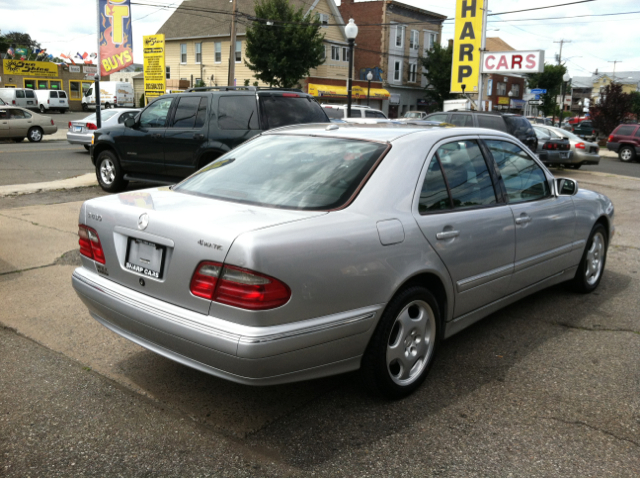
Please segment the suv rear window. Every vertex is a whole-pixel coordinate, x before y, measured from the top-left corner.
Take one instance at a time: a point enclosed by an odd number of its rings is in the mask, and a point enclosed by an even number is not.
[[[58,98],[58,93],[55,91],[50,91],[50,98]]]
[[[632,126],[628,125],[629,126],[620,126],[614,134],[620,136],[631,136],[635,130],[636,126]]]
[[[507,132],[507,130],[504,121],[501,116],[493,115],[477,115],[479,128],[487,128]]]
[[[504,119],[507,125],[508,131],[511,135],[515,136],[518,138],[525,136],[536,136],[530,123],[526,118],[518,116],[504,116]]]
[[[284,96],[276,95],[270,96],[264,95],[260,95],[260,107],[262,116],[266,125],[266,129],[271,129],[289,125],[308,123],[327,123],[328,119],[322,107],[314,100],[305,96]]]
[[[387,145],[373,142],[345,139],[311,137],[294,135],[264,135],[244,144],[212,162],[206,167],[177,185],[174,190],[229,201],[271,207],[307,210],[324,210],[336,208],[347,202],[385,150]]]

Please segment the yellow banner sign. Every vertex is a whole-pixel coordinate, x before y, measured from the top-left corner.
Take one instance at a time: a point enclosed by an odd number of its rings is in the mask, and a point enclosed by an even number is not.
[[[34,77],[50,77],[54,78],[58,76],[58,66],[54,63],[50,62],[32,61],[25,61],[11,59],[7,60],[3,60],[3,66],[5,74],[26,75]]]
[[[484,0],[456,0],[456,14],[452,69],[451,88],[451,93],[478,93],[478,82],[481,60],[481,40],[482,36]]]
[[[166,79],[165,56],[165,37],[162,33],[157,35],[143,36],[144,70],[144,86],[145,94],[148,98],[157,97],[166,93]]]
[[[510,100],[509,97],[498,97],[498,104],[501,105],[508,105],[510,104]]]

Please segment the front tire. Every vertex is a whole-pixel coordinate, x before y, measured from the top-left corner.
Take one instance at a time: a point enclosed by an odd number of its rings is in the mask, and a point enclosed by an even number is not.
[[[112,151],[106,150],[100,153],[96,161],[96,174],[98,182],[103,190],[111,193],[115,193],[123,190],[128,185],[128,181],[124,180],[122,169],[116,156]]]
[[[41,128],[37,127],[32,127],[28,132],[27,137],[30,142],[40,142],[42,139],[43,135],[43,131]]]
[[[629,162],[634,161],[636,156],[635,151],[632,147],[626,146],[625,146],[620,149],[619,154],[619,159],[623,162]]]
[[[439,307],[434,297],[425,287],[413,286],[401,290],[386,307],[362,359],[362,372],[366,385],[374,394],[393,399],[399,399],[412,393],[422,384],[431,368],[442,333]]]
[[[88,112],[88,107],[86,103],[83,103],[82,106],[82,111],[86,112],[87,110]]]
[[[605,268],[607,249],[607,234],[603,225],[599,223],[594,226],[588,240],[576,274],[571,282],[571,286],[574,291],[585,294],[590,293],[596,289],[600,282]]]

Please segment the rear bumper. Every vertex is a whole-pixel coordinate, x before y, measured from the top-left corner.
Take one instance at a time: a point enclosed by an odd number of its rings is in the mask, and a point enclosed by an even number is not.
[[[269,385],[310,379],[359,369],[360,360],[384,305],[378,305],[324,317],[269,327],[249,327],[205,315],[170,304],[128,289],[86,268],[75,269],[72,278],[73,287],[94,318],[112,331],[150,350],[183,364],[213,375],[243,384]]]
[[[618,152],[620,144],[619,142],[608,142],[607,145],[607,149],[611,151]]]
[[[66,136],[69,143],[74,144],[86,145],[90,145],[92,140],[93,132],[89,134],[85,133],[74,133],[68,132]]]
[[[546,164],[571,164],[576,162],[574,155],[572,150],[564,151],[542,150],[539,155],[539,159]],[[567,157],[562,157],[562,153],[568,153]]]
[[[581,151],[575,150],[573,157],[573,163],[579,164],[590,165],[598,165],[600,161],[600,155],[596,153],[591,153],[580,150]]]

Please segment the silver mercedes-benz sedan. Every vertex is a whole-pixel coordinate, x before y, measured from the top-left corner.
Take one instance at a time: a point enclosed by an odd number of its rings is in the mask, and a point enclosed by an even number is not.
[[[555,179],[531,151],[511,135],[488,129],[404,126],[396,124],[360,125],[344,124],[294,126],[266,132],[234,149],[175,186],[123,193],[85,201],[79,214],[79,242],[83,265],[73,273],[72,284],[93,317],[107,328],[159,354],[215,376],[245,384],[268,385],[308,379],[360,369],[370,389],[392,398],[408,395],[423,382],[443,340],[506,305],[556,283],[567,282],[578,292],[588,293],[596,289],[603,275],[608,244],[614,234],[612,202],[603,195],[581,188],[571,179]]]

